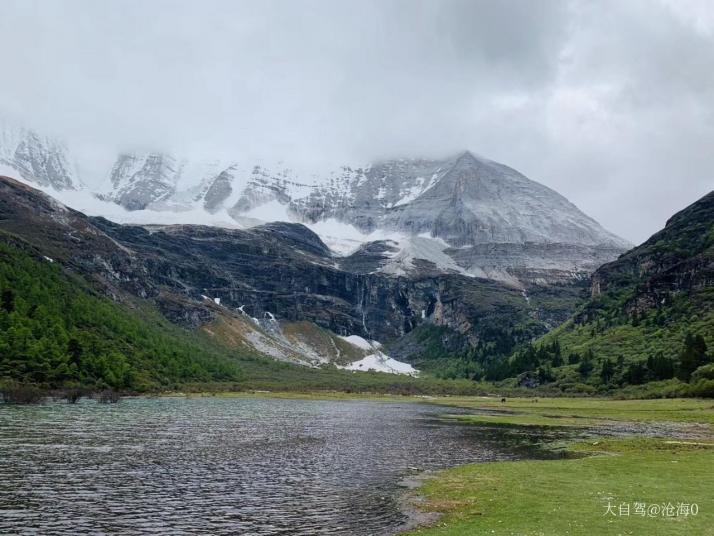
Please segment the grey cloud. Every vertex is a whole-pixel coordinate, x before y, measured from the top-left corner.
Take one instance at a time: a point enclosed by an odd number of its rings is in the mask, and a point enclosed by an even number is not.
[[[640,241],[659,228],[670,214],[714,187],[710,171],[714,164],[714,18],[707,3],[626,0],[605,2],[555,1],[380,0],[218,1],[197,2],[118,0],[0,0],[0,28],[6,44],[0,51],[0,111],[69,139],[93,177],[116,150],[152,148],[209,156],[256,157],[317,166],[395,156],[441,156],[466,148],[511,165],[564,194],[610,229],[633,241]]]

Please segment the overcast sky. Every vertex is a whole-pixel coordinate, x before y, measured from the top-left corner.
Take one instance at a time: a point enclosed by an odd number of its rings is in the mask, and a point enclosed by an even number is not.
[[[714,4],[710,0],[621,0],[589,2],[530,1],[390,0],[314,1],[0,0],[0,73],[0,113],[64,138],[88,166],[125,149],[159,149],[194,155],[277,160],[315,166],[399,156],[447,156],[465,148],[511,166],[562,193],[607,228],[636,243],[661,227],[669,216],[714,188]]]

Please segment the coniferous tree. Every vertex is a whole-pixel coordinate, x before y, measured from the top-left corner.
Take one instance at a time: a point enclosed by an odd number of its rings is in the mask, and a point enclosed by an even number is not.
[[[590,349],[583,358],[582,358],[578,367],[578,371],[581,377],[585,378],[590,375],[594,368],[593,357],[592,351]]]
[[[693,372],[700,366],[706,364],[707,360],[707,347],[706,343],[701,335],[693,335],[689,332],[685,337],[683,348],[679,357],[679,366],[677,372],[677,376],[684,381],[689,381]]]
[[[14,292],[10,289],[4,289],[0,295],[0,305],[4,311],[8,313],[12,313],[15,309],[15,296]]]
[[[647,376],[648,370],[644,363],[640,362],[636,362],[634,363],[630,363],[625,371],[624,376],[625,382],[631,385],[639,385],[645,383]]]
[[[664,356],[661,352],[648,358],[646,366],[651,380],[664,380],[673,378],[675,374],[675,364],[673,360]]]
[[[604,359],[602,362],[600,374],[601,381],[606,384],[610,382],[613,376],[615,371],[615,367],[613,362],[609,359]]]

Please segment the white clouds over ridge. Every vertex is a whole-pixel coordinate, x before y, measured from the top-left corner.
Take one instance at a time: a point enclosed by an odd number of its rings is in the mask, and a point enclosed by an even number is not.
[[[203,2],[51,0],[0,0],[3,15],[0,26],[6,44],[0,51],[4,80],[0,87],[0,110],[33,126],[61,135],[89,161],[122,149],[161,149],[209,156],[256,157],[320,165],[396,156],[441,156],[466,148],[514,167],[564,194],[610,229],[636,242],[658,229],[669,215],[714,187],[714,9],[708,1],[609,1],[603,2],[412,0]]]

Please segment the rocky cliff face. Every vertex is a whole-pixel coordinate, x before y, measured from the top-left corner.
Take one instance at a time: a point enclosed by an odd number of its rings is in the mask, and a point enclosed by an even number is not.
[[[519,288],[530,283],[550,283],[585,278],[600,265],[617,257],[629,244],[606,230],[557,193],[509,168],[466,152],[446,160],[393,160],[362,168],[349,167],[304,181],[289,170],[272,171],[262,166],[242,166],[237,163],[193,166],[184,161],[151,155],[138,159],[141,165],[130,166],[129,174],[121,158],[110,177],[115,187],[109,197],[128,209],[143,208],[159,211],[194,211],[198,208],[213,214],[223,211],[241,225],[252,220],[301,221],[317,231],[330,245],[354,257],[347,263],[369,265],[372,271],[418,277],[425,272],[458,273],[503,281]],[[367,251],[367,259],[357,258]]]
[[[585,279],[599,266],[614,259],[630,245],[606,230],[557,193],[510,168],[467,152],[441,160],[411,159],[388,160],[360,167],[343,166],[337,169],[298,173],[285,166],[226,160],[195,161],[184,157],[158,153],[120,154],[109,172],[105,186],[98,188],[96,204],[82,205],[83,210],[95,215],[110,214],[113,221],[139,223],[206,224],[244,228],[275,221],[303,223],[317,233],[333,251],[343,265],[370,267],[368,271],[416,278],[436,273],[457,274],[499,280],[517,288]],[[62,191],[79,185],[67,151],[60,144],[27,131],[13,129],[0,140],[0,164],[24,180],[57,190],[57,197],[76,207],[77,197],[63,196]]]
[[[14,173],[26,181],[45,187],[49,187],[59,191],[79,188],[81,184],[67,149],[61,142],[41,135],[31,130],[0,122],[0,170],[4,173]]]
[[[628,313],[641,312],[674,303],[678,296],[712,301],[707,292],[714,286],[714,193],[713,191],[669,219],[664,229],[654,235],[644,243],[623,255],[617,260],[601,267],[593,274],[591,293],[594,299],[605,295],[617,295],[630,291],[625,306]]]
[[[220,317],[274,318],[282,322],[308,321],[339,335],[356,335],[383,341],[396,340],[424,322],[447,327],[464,335],[475,344],[488,342],[494,330],[518,331],[518,337],[527,338],[546,331],[549,306],[533,303],[520,291],[492,281],[459,275],[438,273],[427,277],[409,278],[347,270],[340,266],[320,238],[302,224],[274,223],[247,229],[226,229],[194,225],[138,226],[120,225],[101,218],[89,218],[12,179],[0,179],[0,229],[4,240],[16,240],[94,281],[106,293],[119,300],[128,295],[152,301],[171,321],[194,328]]]
[[[160,154],[151,154],[141,157],[131,154],[121,154],[112,168],[110,178],[112,186],[111,199],[129,210],[137,210],[144,209],[152,203],[159,201],[173,194],[175,189],[176,175],[179,171],[177,163],[172,157]]]

